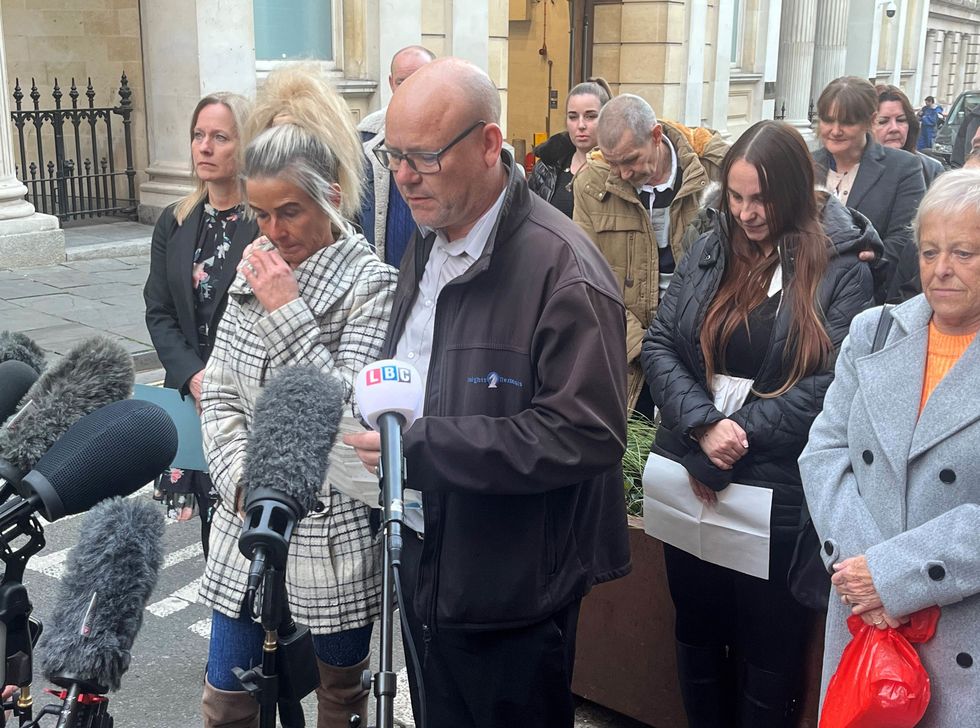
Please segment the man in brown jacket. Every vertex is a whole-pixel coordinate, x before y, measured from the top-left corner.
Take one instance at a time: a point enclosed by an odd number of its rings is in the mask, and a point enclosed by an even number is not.
[[[654,406],[646,389],[639,359],[642,338],[656,313],[658,302],[684,252],[682,245],[685,230],[698,213],[702,194],[710,182],[719,180],[721,164],[729,146],[718,133],[706,128],[689,129],[679,124],[658,122],[652,107],[641,97],[624,93],[603,106],[598,123],[598,149],[591,152],[588,164],[575,176],[573,220],[585,230],[607,260],[616,276],[627,308],[627,360],[629,364],[628,405],[652,418]]]

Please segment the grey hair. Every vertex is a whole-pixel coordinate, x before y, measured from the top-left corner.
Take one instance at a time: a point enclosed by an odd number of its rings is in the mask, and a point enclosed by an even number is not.
[[[253,139],[246,148],[243,174],[246,179],[267,178],[286,179],[301,189],[321,208],[337,229],[349,233],[351,228],[341,212],[330,198],[336,194],[332,185],[339,184],[338,173],[339,164],[336,156],[320,138],[294,123],[286,122],[266,129]]]
[[[954,219],[970,213],[980,217],[980,169],[958,169],[943,173],[934,180],[920,203],[917,213],[912,222],[912,230],[918,246],[922,222],[927,217],[937,215],[944,219]]]
[[[601,146],[610,147],[617,145],[627,130],[631,132],[637,144],[645,142],[648,138],[652,129],[657,123],[655,112],[647,101],[635,94],[622,94],[612,99],[602,107],[598,120],[598,140]]]

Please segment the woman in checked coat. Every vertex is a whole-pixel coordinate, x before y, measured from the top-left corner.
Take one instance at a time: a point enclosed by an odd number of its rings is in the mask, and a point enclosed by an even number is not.
[[[255,403],[265,383],[283,366],[313,365],[352,388],[355,373],[378,356],[384,337],[395,280],[395,270],[382,263],[346,220],[358,209],[362,169],[362,149],[344,102],[325,82],[309,71],[295,68],[270,75],[249,126],[253,136],[245,152],[246,199],[263,236],[245,250],[205,375],[201,398],[205,444],[211,475],[220,498],[212,526],[210,553],[201,588],[202,601],[214,610],[203,706],[204,726],[256,726],[258,703],[244,691],[231,668],[248,668],[260,662],[263,631],[242,606],[249,563],[239,551],[243,504],[241,476]],[[319,728],[348,725],[351,713],[366,715],[367,693],[361,686],[361,673],[367,665],[372,624],[380,612],[380,553],[368,525],[369,509],[325,483],[317,506],[294,528],[286,568],[286,585],[292,617],[312,630],[321,684],[317,691]]]

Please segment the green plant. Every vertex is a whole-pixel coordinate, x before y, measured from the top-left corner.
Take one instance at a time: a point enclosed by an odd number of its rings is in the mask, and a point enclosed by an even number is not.
[[[627,511],[630,515],[642,516],[643,508],[643,498],[642,475],[656,431],[656,425],[645,416],[637,412],[632,412],[627,423],[627,444],[623,459],[623,467],[624,485]]]

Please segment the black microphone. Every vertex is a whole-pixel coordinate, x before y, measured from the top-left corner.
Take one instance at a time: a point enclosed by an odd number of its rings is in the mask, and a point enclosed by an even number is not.
[[[305,517],[315,505],[327,472],[330,452],[336,438],[345,400],[345,389],[341,382],[312,367],[287,367],[278,372],[261,392],[257,400],[251,429],[248,436],[243,474],[246,513],[239,542],[240,552],[252,561],[246,590],[254,597],[267,563],[277,568],[284,566],[292,533],[297,521]]]
[[[84,518],[79,540],[68,556],[66,573],[59,592],[57,605],[41,644],[41,668],[46,679],[67,691],[58,726],[72,726],[80,713],[79,698],[81,694],[100,695],[119,689],[122,677],[130,665],[133,643],[142,624],[145,606],[156,584],[163,556],[162,539],[164,528],[162,516],[155,504],[143,499],[112,498],[96,505]]]
[[[9,359],[0,363],[0,423],[6,424],[6,420],[18,410],[17,405],[38,378],[38,373],[30,366],[22,361]]]
[[[15,360],[26,364],[39,374],[44,371],[47,365],[46,358],[42,349],[31,339],[22,332],[0,331],[0,362]]]
[[[122,400],[108,405],[81,418],[40,458],[33,470],[23,477],[16,487],[22,497],[0,506],[0,528],[37,510],[48,521],[85,511],[105,498],[128,495],[150,482],[172,462],[177,450],[177,430],[167,412],[153,403],[136,400]]]
[[[47,369],[22,398],[21,409],[31,401],[30,410],[17,420],[17,428],[0,430],[0,460],[7,463],[0,475],[9,480],[16,480],[18,476],[28,472],[58,439],[79,419],[107,404],[128,398],[131,394],[135,376],[132,359],[122,346],[104,337],[93,337],[75,346],[58,362]]]

